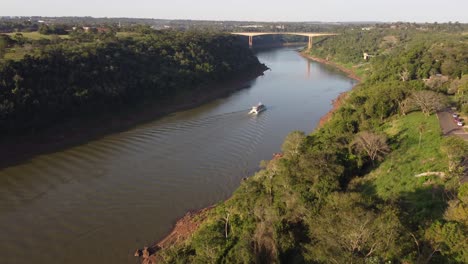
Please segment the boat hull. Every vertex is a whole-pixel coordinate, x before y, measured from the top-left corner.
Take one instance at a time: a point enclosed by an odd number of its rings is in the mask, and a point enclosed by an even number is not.
[[[257,109],[253,109],[248,113],[250,114],[257,115],[262,112],[266,110],[266,107],[262,107],[264,108]]]

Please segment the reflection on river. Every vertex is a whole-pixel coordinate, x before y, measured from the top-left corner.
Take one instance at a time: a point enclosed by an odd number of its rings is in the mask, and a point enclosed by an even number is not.
[[[273,152],[279,151],[283,138],[292,130],[312,131],[319,119],[331,108],[331,101],[340,93],[351,88],[355,82],[335,70],[300,57],[292,47],[258,52],[259,59],[273,70],[251,82],[250,88],[239,91],[230,96],[191,110],[177,113],[122,133],[111,135],[96,141],[49,155],[42,155],[16,166],[0,170],[0,263],[101,263],[135,263],[134,249],[159,239],[169,231],[172,224],[188,210],[200,208],[227,198],[240,183],[240,179],[257,171],[260,160],[271,158]],[[247,116],[248,108],[259,101],[265,103],[269,109],[257,116]]]

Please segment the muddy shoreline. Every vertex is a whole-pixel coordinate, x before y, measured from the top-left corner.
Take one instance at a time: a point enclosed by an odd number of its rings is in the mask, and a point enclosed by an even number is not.
[[[262,64],[255,69],[248,73],[239,74],[233,77],[228,80],[202,85],[192,91],[167,101],[144,105],[132,108],[123,109],[111,112],[109,111],[94,117],[82,117],[70,119],[64,122],[44,130],[37,134],[33,135],[7,136],[0,139],[0,168],[12,166],[25,162],[35,156],[52,153],[83,144],[90,141],[98,139],[111,134],[128,130],[137,126],[157,119],[172,113],[193,108],[224,97],[228,96],[234,92],[250,87],[248,82],[262,75],[268,68]]]
[[[169,234],[151,246],[136,250],[135,256],[140,258],[141,264],[153,264],[158,263],[158,256],[157,252],[162,249],[166,248],[186,240],[196,231],[211,210],[215,208],[216,204],[197,210],[187,212],[181,219],[177,220]],[[332,101],[333,108],[323,116],[320,119],[316,129],[318,129],[331,119],[333,114],[343,103],[346,99],[349,93],[349,91],[340,93],[338,97]],[[360,82],[361,78],[352,71],[342,66],[330,61],[324,59],[313,57],[302,52],[301,51],[301,56],[315,61],[324,64],[330,65],[340,70],[348,75],[348,77],[356,80]],[[355,88],[357,84],[351,88],[350,91]]]
[[[300,52],[301,56],[323,64],[329,65],[336,68],[345,73],[346,73],[349,78],[356,80],[360,83],[362,80],[355,72],[336,63],[328,60],[312,56],[304,52]],[[332,109],[323,116],[320,119],[316,128],[320,128],[321,127],[332,118],[334,112],[341,106],[348,96],[349,91],[340,94],[337,98],[332,101]],[[352,87],[350,91],[354,89],[357,84]]]
[[[152,264],[160,262],[160,256],[156,253],[162,249],[168,248],[178,243],[181,243],[186,240],[197,230],[204,220],[206,220],[208,216],[208,213],[217,205],[213,205],[199,210],[191,211],[187,212],[182,218],[177,221],[174,227],[168,235],[158,242],[149,247],[145,247],[142,249],[137,249],[134,254],[135,257],[139,257],[142,264]]]
[[[356,73],[349,69],[332,61],[327,60],[322,58],[315,57],[305,53],[306,52],[302,52],[299,54],[304,57],[320,63],[332,66],[347,74],[348,77],[355,80],[360,81],[358,82],[362,81],[361,77],[359,77]]]

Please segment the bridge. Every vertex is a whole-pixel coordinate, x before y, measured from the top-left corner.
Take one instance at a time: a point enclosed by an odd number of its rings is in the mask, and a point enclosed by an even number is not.
[[[270,35],[292,35],[303,36],[308,37],[308,50],[312,49],[313,43],[313,37],[331,36],[340,35],[336,33],[323,33],[303,32],[233,32],[232,35],[248,36],[249,40],[249,47],[253,47],[253,37],[255,36]]]

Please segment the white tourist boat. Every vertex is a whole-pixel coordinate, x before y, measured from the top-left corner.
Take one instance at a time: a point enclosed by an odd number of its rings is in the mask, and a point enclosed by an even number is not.
[[[249,114],[254,114],[256,115],[260,113],[261,112],[266,110],[266,106],[260,102],[255,106],[252,106],[251,111],[250,109]]]

